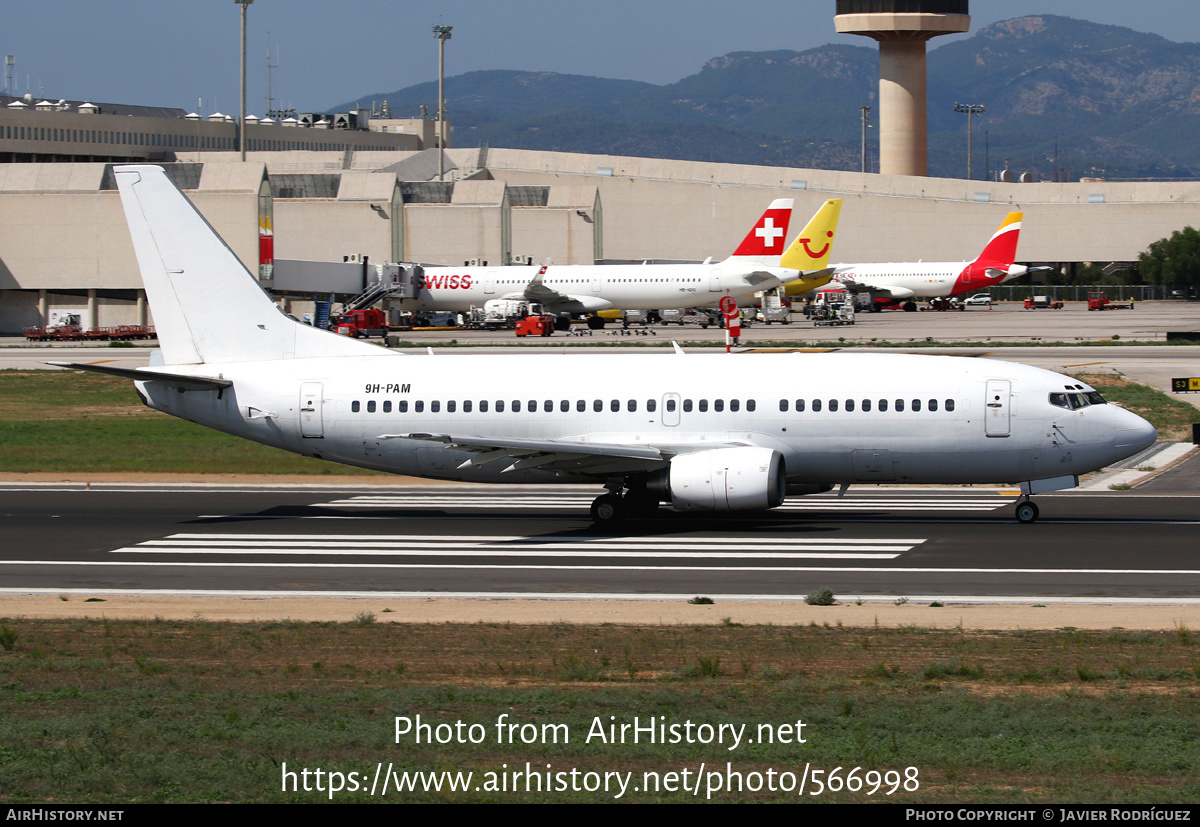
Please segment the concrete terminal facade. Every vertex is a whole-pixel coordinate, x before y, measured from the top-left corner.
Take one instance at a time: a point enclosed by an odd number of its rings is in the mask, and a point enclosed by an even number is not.
[[[1047,263],[1131,261],[1152,242],[1198,220],[1200,182],[1146,183],[1099,182],[1015,184],[492,148],[446,150],[459,181],[437,182],[404,173],[428,167],[427,153],[389,151],[251,152],[243,164],[234,152],[174,153],[191,177],[183,187],[252,272],[259,272],[263,250],[260,228],[264,212],[272,218],[275,258],[339,262],[349,254],[365,254],[374,262],[403,260],[451,264],[474,260],[502,263],[518,258],[559,263],[652,259],[726,258],[770,199],[794,197],[793,235],[827,197],[845,199],[833,256],[836,261],[960,260],[974,257],[1009,210],[1024,210],[1025,221],[1018,254],[1021,261]],[[79,308],[90,327],[137,323],[145,312],[139,278],[117,193],[107,182],[105,163],[0,164],[0,333],[46,322],[50,309]]]

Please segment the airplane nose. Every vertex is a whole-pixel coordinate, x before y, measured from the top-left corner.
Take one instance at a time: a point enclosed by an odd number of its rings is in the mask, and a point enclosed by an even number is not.
[[[1157,440],[1157,431],[1153,425],[1141,417],[1129,411],[1118,408],[1113,408],[1116,415],[1114,434],[1114,448],[1121,451],[1127,451],[1127,455],[1131,455],[1152,445]]]

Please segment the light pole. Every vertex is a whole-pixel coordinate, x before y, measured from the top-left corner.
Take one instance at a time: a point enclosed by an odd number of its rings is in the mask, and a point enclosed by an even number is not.
[[[246,108],[246,42],[247,8],[255,0],[234,0],[241,8],[241,54],[240,77],[240,115],[238,123],[239,144],[241,161],[246,161],[246,145],[245,130]]]
[[[985,109],[985,105],[981,104],[963,104],[955,103],[954,107],[954,111],[958,113],[965,113],[968,117],[967,171],[967,180],[972,179],[971,166],[972,144],[972,120],[974,115],[984,113]]]
[[[444,175],[445,120],[444,75],[444,46],[446,41],[451,38],[452,26],[439,25],[435,24],[432,30],[439,42],[439,84],[438,121],[439,167],[438,180],[442,182]]]
[[[864,174],[867,170],[867,153],[866,130],[870,127],[869,118],[871,107],[864,105],[861,109],[862,132],[861,143],[861,170]]]

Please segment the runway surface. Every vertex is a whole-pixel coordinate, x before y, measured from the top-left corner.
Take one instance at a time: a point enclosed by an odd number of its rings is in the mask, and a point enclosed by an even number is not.
[[[1042,518],[1034,525],[1018,525],[1013,516],[1014,492],[991,489],[852,488],[843,500],[831,494],[795,499],[774,512],[698,517],[662,510],[654,520],[631,520],[613,534],[598,533],[586,515],[592,489],[445,486],[339,489],[287,486],[6,485],[0,486],[0,530],[5,538],[0,558],[0,592],[91,593],[132,592],[207,594],[662,598],[701,595],[751,599],[798,599],[818,587],[873,599],[931,595],[954,599],[1128,599],[1185,603],[1200,597],[1200,561],[1194,553],[1200,530],[1200,497],[1193,493],[1143,495],[1127,492],[1039,496]]]

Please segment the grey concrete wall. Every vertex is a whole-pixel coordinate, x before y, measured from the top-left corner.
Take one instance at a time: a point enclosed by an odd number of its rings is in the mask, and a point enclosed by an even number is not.
[[[404,220],[393,216],[391,205],[384,204],[385,214],[372,210],[369,202],[346,202],[331,200],[292,200],[276,199],[274,204],[276,258],[339,262],[347,255],[368,255],[371,261],[380,263],[391,260],[391,220]]]

